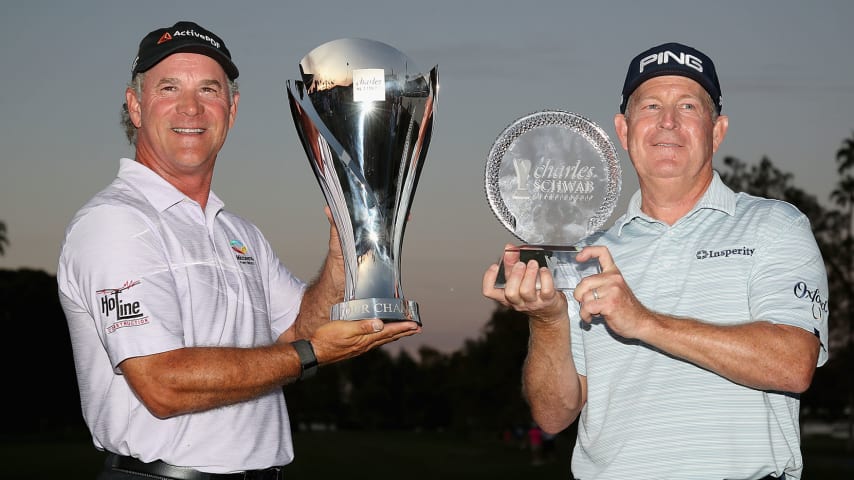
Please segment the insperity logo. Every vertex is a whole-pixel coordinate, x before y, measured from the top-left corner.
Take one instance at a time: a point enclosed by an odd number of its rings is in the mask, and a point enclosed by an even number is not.
[[[723,257],[726,258],[733,256],[752,256],[756,249],[745,246],[735,248],[715,250],[705,250],[701,249],[696,252],[696,258],[700,260]]]
[[[246,265],[255,265],[255,258],[248,254],[248,248],[242,241],[238,240],[231,240],[230,245],[231,249],[237,254],[235,256],[239,263]]]
[[[120,328],[143,325],[149,323],[149,318],[142,310],[141,302],[137,300],[128,300],[126,291],[142,282],[138,280],[125,282],[121,287],[97,290],[95,294],[102,295],[100,306],[101,312],[106,319],[115,319],[107,328],[107,333],[112,333]]]

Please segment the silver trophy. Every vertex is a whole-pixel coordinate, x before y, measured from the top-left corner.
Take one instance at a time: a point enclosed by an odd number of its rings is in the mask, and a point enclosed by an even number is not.
[[[421,324],[417,302],[405,299],[401,283],[401,249],[410,208],[431,138],[434,110],[438,88],[437,65],[430,72],[422,72],[409,57],[387,44],[368,39],[346,38],[328,42],[313,49],[299,62],[301,80],[287,81],[288,97],[296,129],[320,187],[329,206],[339,234],[345,261],[346,282],[343,302],[332,306],[331,320],[351,320],[379,318],[387,322],[412,320]]]
[[[526,262],[534,258],[540,265],[549,267],[557,289],[572,289],[583,277],[600,271],[598,262],[579,262],[575,260],[580,241],[602,227],[613,212],[621,190],[621,171],[616,150],[604,130],[588,119],[575,113],[555,110],[546,110],[527,115],[513,122],[498,136],[489,153],[485,175],[486,195],[493,212],[507,229],[525,244],[504,253],[495,286],[503,289],[507,271],[516,259]]]

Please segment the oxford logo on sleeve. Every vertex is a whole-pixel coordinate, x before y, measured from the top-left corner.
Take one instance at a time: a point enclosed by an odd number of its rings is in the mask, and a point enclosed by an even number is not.
[[[829,312],[827,297],[822,295],[818,287],[811,289],[809,287],[804,281],[799,281],[794,285],[793,292],[796,298],[810,302],[812,305],[812,312],[814,319],[819,320],[826,318]]]
[[[107,333],[112,333],[121,328],[149,324],[149,318],[143,311],[140,301],[130,298],[126,291],[141,283],[138,279],[134,281],[128,281],[118,288],[109,288],[98,290],[95,293],[100,296],[100,311],[104,318],[112,320],[107,329]]]

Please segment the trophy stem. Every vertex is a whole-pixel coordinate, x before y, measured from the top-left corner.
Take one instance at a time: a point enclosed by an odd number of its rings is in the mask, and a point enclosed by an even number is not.
[[[334,320],[358,320],[374,318],[379,318],[385,322],[414,321],[421,325],[417,302],[398,298],[363,298],[339,303],[332,306],[330,318]]]

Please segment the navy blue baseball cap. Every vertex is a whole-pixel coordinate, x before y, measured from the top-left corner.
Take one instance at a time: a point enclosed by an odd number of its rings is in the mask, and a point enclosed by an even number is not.
[[[645,81],[658,76],[674,75],[687,77],[697,82],[709,93],[718,113],[722,110],[722,99],[721,90],[714,64],[707,55],[691,47],[678,43],[666,43],[647,50],[636,56],[630,63],[622,91],[620,105],[620,113],[625,113],[629,96]]]
[[[229,51],[220,37],[195,23],[187,21],[180,21],[172,26],[155,30],[146,35],[140,43],[138,53],[132,65],[132,76],[141,72],[145,72],[170,55],[181,52],[185,52],[201,54],[211,57],[221,65],[230,80],[237,79],[239,71],[233,62]]]

